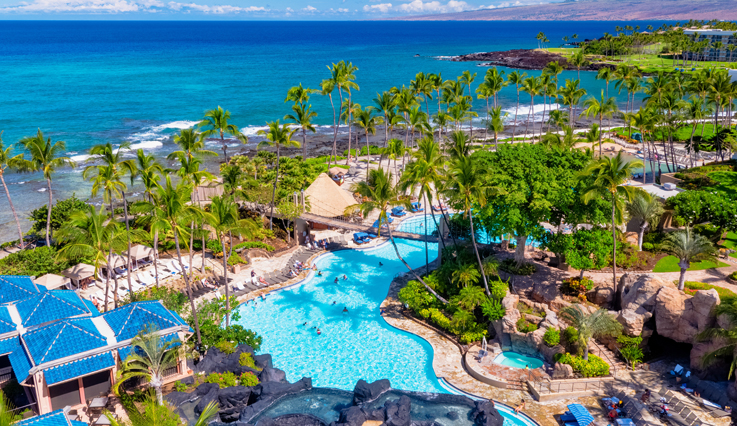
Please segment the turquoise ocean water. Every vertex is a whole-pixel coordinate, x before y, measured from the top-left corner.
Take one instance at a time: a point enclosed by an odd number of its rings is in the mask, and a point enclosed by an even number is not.
[[[441,61],[435,58],[474,52],[537,47],[536,34],[543,30],[555,47],[563,36],[578,33],[580,39],[595,37],[624,23],[616,22],[161,22],[5,21],[0,25],[0,68],[3,72],[0,87],[0,126],[6,145],[42,129],[48,137],[66,141],[69,155],[80,161],[88,148],[96,143],[130,141],[134,147],[162,155],[171,150],[170,134],[194,124],[206,110],[220,105],[232,111],[232,121],[252,137],[266,122],[281,118],[291,110],[283,101],[288,88],[299,83],[315,89],[328,74],[326,65],[342,60],[352,61],[359,69],[356,80],[361,90],[353,98],[362,105],[369,105],[379,91],[409,83],[418,71],[441,73],[444,78],[454,78],[469,69],[479,74],[474,88],[486,71],[472,63]],[[48,201],[40,175],[6,175],[20,216]],[[87,199],[90,185],[81,180],[81,169],[60,171],[55,178],[55,197],[66,197],[74,193]],[[311,101],[318,114],[316,123],[326,126],[333,122],[328,97],[314,96]],[[12,220],[4,195],[0,201],[0,242],[12,238]],[[583,86],[597,93],[603,86],[590,72],[581,74]],[[507,87],[499,95],[503,106],[509,110],[516,102],[515,89]],[[575,78],[575,72],[565,72],[560,79]],[[480,111],[483,102],[476,99],[473,106]]]

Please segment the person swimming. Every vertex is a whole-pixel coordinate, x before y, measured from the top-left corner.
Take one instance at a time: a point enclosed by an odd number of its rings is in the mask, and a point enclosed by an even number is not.
[[[317,332],[318,333],[316,334],[321,335],[321,331],[318,327]]]
[[[345,313],[348,313],[348,311],[347,307],[344,307],[343,311],[341,312]]]
[[[343,280],[347,280],[347,275],[344,274],[343,279]]]
[[[339,282],[339,278],[337,276],[334,281],[334,283],[338,283]]]
[[[336,301],[333,301],[332,305],[335,305],[336,303]]]
[[[322,271],[318,271],[317,275],[320,276],[322,276]]]
[[[305,322],[304,321],[303,326],[306,326],[307,324],[307,322]]]
[[[379,262],[379,267],[382,267],[383,265],[383,263],[381,262]]]

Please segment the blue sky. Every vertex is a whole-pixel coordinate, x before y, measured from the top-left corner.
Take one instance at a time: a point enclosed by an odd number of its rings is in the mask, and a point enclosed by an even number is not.
[[[245,20],[264,19],[335,20],[370,19],[383,17],[442,13],[546,3],[551,0],[0,0],[0,19],[93,19],[97,20],[144,19],[168,20],[175,19],[241,19]]]

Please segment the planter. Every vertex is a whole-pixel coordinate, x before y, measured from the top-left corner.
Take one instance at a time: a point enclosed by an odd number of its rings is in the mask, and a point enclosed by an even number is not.
[[[239,274],[241,271],[241,266],[240,264],[236,264],[231,267],[231,272],[234,274]]]

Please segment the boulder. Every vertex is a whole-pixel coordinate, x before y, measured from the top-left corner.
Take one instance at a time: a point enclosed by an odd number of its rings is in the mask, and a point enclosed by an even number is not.
[[[663,287],[657,294],[656,298],[655,317],[657,332],[663,336],[679,342],[688,343],[693,343],[696,335],[715,324],[716,320],[711,312],[714,306],[719,303],[719,297],[715,290],[699,290],[692,298],[673,287]]]
[[[647,312],[653,313],[656,302],[656,294],[663,288],[669,288],[674,289],[675,285],[651,274],[641,274],[639,275],[627,273],[621,277],[619,286],[622,290],[621,301],[621,309],[630,309],[641,315]]]
[[[554,379],[565,379],[574,377],[573,369],[571,365],[559,363],[555,363],[553,370],[552,377]]]
[[[209,403],[214,402],[218,402],[218,395],[220,390],[218,384],[213,384],[215,388],[211,387],[205,388],[208,389],[207,393],[202,395],[197,403],[194,408],[194,413],[196,417],[199,417],[202,412]]]
[[[220,419],[224,422],[234,422],[239,418],[241,410],[248,405],[249,399],[252,389],[244,386],[234,386],[226,388],[220,390],[218,394],[219,411]]]
[[[476,401],[475,406],[471,413],[471,417],[474,426],[503,426],[504,420],[500,413],[496,409],[492,403],[488,401]]]
[[[559,284],[554,280],[541,280],[534,283],[531,295],[532,299],[540,303],[549,303],[557,297],[559,293]]]
[[[286,382],[286,373],[279,369],[269,367],[265,367],[258,375],[260,383],[269,382]]]
[[[599,306],[608,308],[613,305],[615,298],[616,290],[611,280],[607,280],[596,284],[598,285],[586,293],[587,299],[591,302]]]
[[[385,392],[391,388],[390,380],[384,379],[378,380],[372,383],[369,383],[361,379],[357,383],[354,389],[353,404],[356,405],[361,405],[365,403],[373,401],[383,394]]]
[[[550,302],[550,308],[555,311],[559,312],[562,308],[569,306],[571,306],[571,303],[563,299],[563,298],[559,296],[554,299],[554,300]]]
[[[341,411],[338,423],[342,426],[361,426],[367,421],[367,417],[363,410],[359,407],[355,406],[351,406]]]
[[[551,347],[547,346],[546,344],[542,344],[539,348],[540,353],[548,364],[554,364],[554,356],[559,353],[565,353],[565,349],[562,345],[558,345]]]
[[[294,383],[282,382],[268,382],[262,383],[255,387],[254,386],[253,392],[260,398],[267,396],[279,396],[287,394],[291,394],[306,390],[312,390],[311,378],[305,377]]]
[[[639,314],[631,309],[622,309],[617,316],[617,320],[623,327],[623,333],[630,336],[637,336],[641,334],[645,322],[653,316],[650,312],[646,312],[643,314]]]
[[[326,426],[326,424],[320,419],[315,416],[308,414],[287,414],[271,419],[260,419],[256,426]]]
[[[178,407],[185,403],[193,400],[199,397],[196,393],[176,392],[176,391],[168,394],[164,396],[164,400],[174,407]]]
[[[502,325],[502,331],[505,333],[516,333],[516,323],[521,316],[520,312],[517,309],[517,305],[519,301],[519,296],[508,293],[502,300],[502,304],[506,310],[505,316],[501,319]]]
[[[545,331],[543,327],[533,332],[524,334],[516,331],[509,334],[512,350],[516,352],[528,355],[536,355],[539,353],[539,349],[543,343],[543,338]]]
[[[704,380],[714,380],[719,381],[728,376],[729,370],[729,363],[723,358],[718,358],[714,360],[708,366],[704,366],[703,361],[704,355],[722,347],[724,343],[710,341],[706,342],[695,342],[690,353],[690,366],[693,374]]]
[[[405,395],[402,395],[399,400],[391,401],[387,401],[385,405],[386,418],[383,426],[410,426],[411,422],[410,411],[411,401],[409,397]]]

